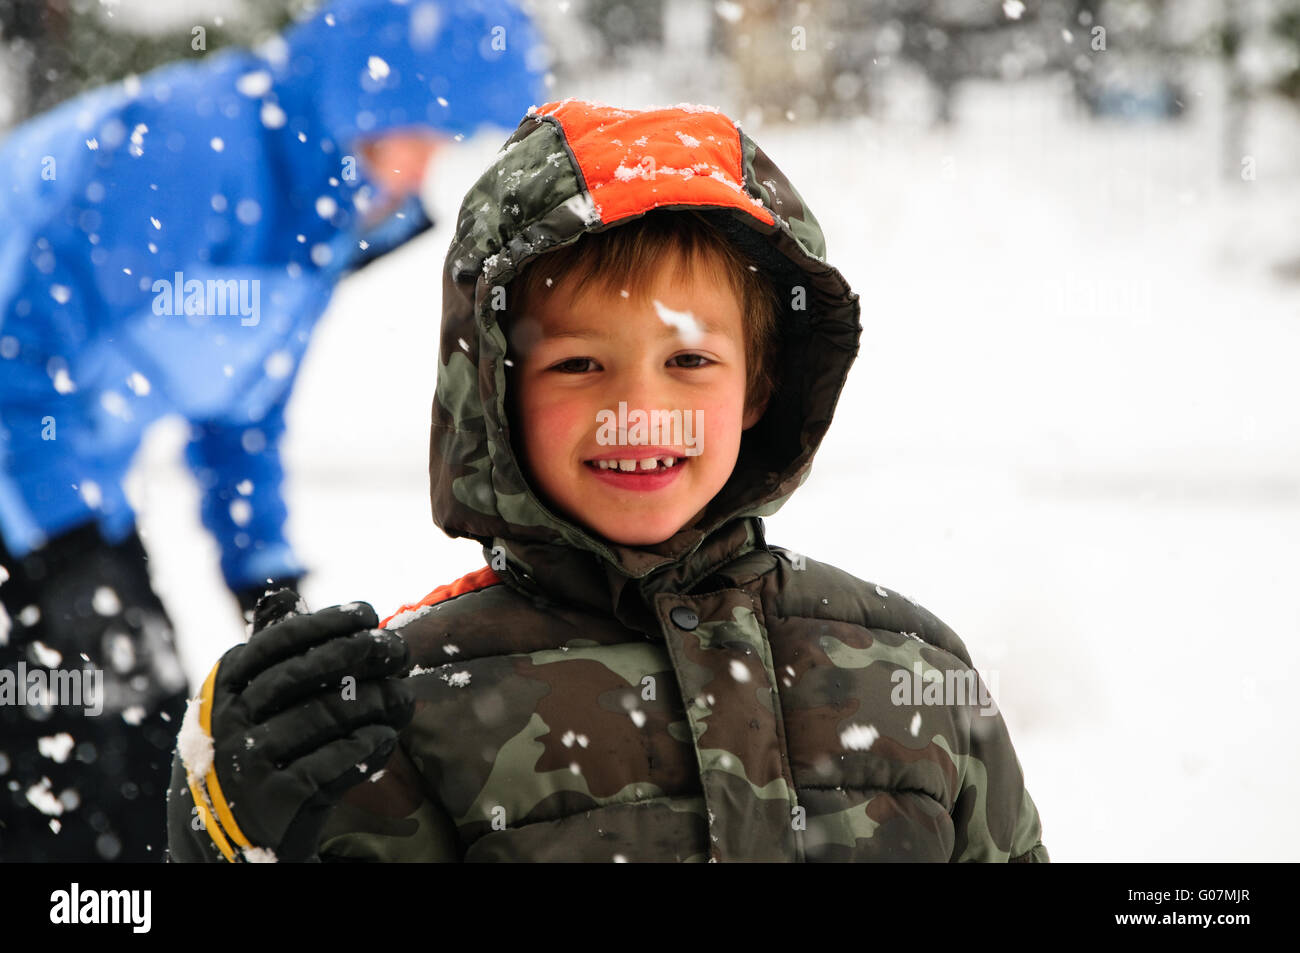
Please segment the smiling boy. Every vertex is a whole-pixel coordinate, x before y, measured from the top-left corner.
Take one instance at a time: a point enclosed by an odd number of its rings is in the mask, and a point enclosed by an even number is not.
[[[964,644],[943,622],[899,593],[765,543],[761,517],[773,513],[806,478],[859,345],[859,300],[825,257],[821,228],[779,168],[725,116],[705,106],[636,111],[568,100],[532,110],[466,197],[447,261],[430,464],[434,520],[449,534],[478,539],[488,564],[379,623],[361,602],[308,614],[287,591],[262,601],[251,640],[223,656],[187,715],[169,797],[172,860],[1047,861],[1040,821],[1000,713],[929,692],[901,701],[892,692],[899,671],[933,683],[977,677]],[[635,422],[677,414],[705,424],[698,454],[682,438],[646,443]]]

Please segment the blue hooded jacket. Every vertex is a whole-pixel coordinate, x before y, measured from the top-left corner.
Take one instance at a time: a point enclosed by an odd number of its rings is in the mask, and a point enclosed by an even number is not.
[[[149,422],[177,411],[193,424],[186,456],[202,487],[202,521],[220,543],[224,578],[233,589],[302,572],[283,534],[282,470],[278,449],[287,401],[310,335],[340,276],[422,232],[430,223],[414,198],[373,229],[360,224],[364,208],[385,198],[354,153],[359,138],[414,125],[466,137],[486,122],[509,129],[542,94],[539,39],[526,15],[505,0],[341,0],[256,51],[228,50],[84,94],[15,130],[0,149],[9,184],[0,190],[0,535],[16,557],[72,526],[96,519],[110,541],[122,538],[135,522],[121,483]]]

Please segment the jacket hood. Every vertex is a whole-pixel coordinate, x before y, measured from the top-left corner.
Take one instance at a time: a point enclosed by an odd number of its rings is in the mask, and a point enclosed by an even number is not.
[[[546,574],[547,589],[571,587],[569,579],[596,571],[618,590],[626,579],[657,580],[672,588],[693,585],[725,561],[762,546],[760,517],[774,513],[807,477],[855,355],[861,330],[858,299],[839,272],[826,262],[824,238],[816,219],[782,172],[734,122],[712,108],[687,105],[638,111],[567,99],[532,108],[464,199],[444,271],[443,315],[430,447],[431,496],[434,520],[448,535],[479,539],[494,567],[512,569],[526,588],[530,577]],[[613,543],[550,511],[530,487],[512,448],[505,401],[507,342],[493,305],[494,286],[506,286],[531,260],[592,233],[625,224],[655,209],[696,210],[718,227],[771,279],[785,310],[778,316],[781,362],[778,388],[759,423],[745,432],[734,473],[699,520],[658,545],[633,547]]]

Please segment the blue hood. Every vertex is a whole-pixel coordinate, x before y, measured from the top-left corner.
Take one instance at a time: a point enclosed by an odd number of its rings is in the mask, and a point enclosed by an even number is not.
[[[263,51],[275,60],[276,96],[315,115],[338,143],[348,143],[357,136],[415,124],[429,125],[454,135],[470,136],[485,122],[510,130],[517,122],[522,90],[539,91],[538,39],[528,19],[507,3],[463,0],[447,5],[422,0],[350,0],[335,4],[287,32],[282,43]]]

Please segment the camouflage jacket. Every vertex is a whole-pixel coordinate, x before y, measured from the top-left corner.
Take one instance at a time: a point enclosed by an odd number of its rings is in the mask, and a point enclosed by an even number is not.
[[[433,518],[447,533],[480,540],[488,565],[389,618],[410,644],[418,708],[383,776],[354,788],[331,815],[319,853],[324,860],[839,861],[1048,861],[1039,819],[1001,715],[977,704],[920,692],[900,697],[902,682],[981,685],[962,640],[933,615],[896,592],[764,542],[763,523],[806,478],[859,345],[859,302],[840,274],[825,262],[821,228],[779,169],[725,115],[697,106],[637,112],[566,100],[532,110],[465,199],[444,273],[443,322],[431,440]],[[504,397],[506,344],[494,302],[517,271],[539,254],[659,206],[702,210],[772,278],[785,302],[780,388],[761,421],[745,435],[734,475],[698,522],[656,547],[618,546],[550,513],[526,483],[508,438]]]

